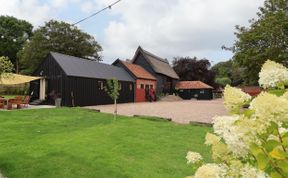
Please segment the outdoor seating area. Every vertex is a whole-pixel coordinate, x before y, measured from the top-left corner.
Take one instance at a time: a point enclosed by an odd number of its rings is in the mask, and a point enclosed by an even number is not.
[[[29,105],[30,96],[24,96],[26,97],[21,96],[17,96],[13,98],[7,98],[6,96],[6,98],[2,96],[0,96],[0,110],[4,110],[5,109],[9,110],[16,109],[20,109],[27,108]]]

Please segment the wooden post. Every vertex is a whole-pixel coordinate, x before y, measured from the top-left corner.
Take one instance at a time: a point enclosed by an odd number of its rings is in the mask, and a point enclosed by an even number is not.
[[[117,112],[117,102],[115,98],[114,100],[114,120],[116,120]]]
[[[46,91],[46,85],[45,87],[46,83],[46,82],[44,78],[43,78],[41,79],[40,80],[40,86],[39,99],[41,100],[45,100],[45,96],[46,92],[45,89]]]

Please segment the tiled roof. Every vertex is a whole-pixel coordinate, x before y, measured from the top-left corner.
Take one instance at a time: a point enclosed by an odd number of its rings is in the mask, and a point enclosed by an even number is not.
[[[136,78],[148,79],[152,80],[156,80],[156,78],[142,67],[138,65],[130,63],[123,61],[121,61],[124,66],[132,73],[134,74]]]
[[[134,62],[138,53],[141,52],[147,61],[151,66],[156,73],[162,74],[175,79],[179,79],[179,77],[173,69],[169,64],[168,60],[167,59],[163,59],[143,49],[139,46],[135,53],[135,54],[132,60],[132,64]]]
[[[181,81],[176,84],[176,89],[212,89],[214,88],[200,81]]]
[[[67,76],[82,77],[90,78],[105,79],[110,79],[115,78],[119,80],[120,81],[134,81],[134,79],[130,76],[128,72],[123,69],[119,67],[114,66],[98,62],[93,61],[89,61],[89,60],[63,54],[54,52],[50,52],[51,55],[60,66],[66,74]]]
[[[262,89],[258,86],[243,86],[245,87],[241,87],[241,90],[246,93],[250,95],[251,96],[256,96],[261,93]]]

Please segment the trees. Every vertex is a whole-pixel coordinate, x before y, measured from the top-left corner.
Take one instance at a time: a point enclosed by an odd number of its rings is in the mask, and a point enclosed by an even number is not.
[[[33,27],[29,22],[22,20],[14,18],[16,17],[6,16],[0,16],[0,56],[7,56],[11,61],[13,63],[17,74],[19,68],[17,55],[18,51],[22,49],[25,42],[32,36],[32,31]]]
[[[172,63],[173,67],[173,68],[180,78],[180,80],[199,80],[204,82],[210,85],[215,86],[214,80],[215,78],[215,73],[209,69],[211,65],[208,59],[202,59],[198,60],[195,56],[194,58],[188,57],[175,57]]]
[[[105,90],[107,93],[111,98],[114,102],[114,120],[116,119],[117,115],[117,100],[119,96],[119,92],[121,88],[120,84],[117,79],[113,78],[115,79],[111,79],[107,80],[107,86],[105,86]]]
[[[2,57],[4,56],[0,57],[0,78],[1,76],[1,75],[7,73],[11,73],[13,70],[13,65],[11,61],[10,61],[8,57]]]
[[[237,31],[235,34],[237,39],[233,47],[234,55],[233,57],[240,66],[245,68],[245,74],[244,79],[247,84],[256,84],[258,79],[258,74],[263,63],[268,59],[284,64],[286,66],[288,66],[288,23],[288,9],[287,11],[288,1],[286,0],[265,0],[264,6],[259,8],[261,10],[257,14],[258,18],[250,20],[250,26],[246,27],[236,26]]]
[[[220,85],[223,86],[230,84],[234,86],[236,86],[242,83],[243,81],[243,77],[244,73],[243,72],[243,68],[239,67],[233,60],[227,60],[229,61],[221,62],[220,62],[214,65],[214,66],[210,69],[216,73],[216,77],[215,82]]]
[[[20,51],[19,56],[21,60],[22,70],[23,73],[32,73],[35,69],[42,61],[50,51],[62,53],[73,56],[85,58],[91,60],[100,60],[101,56],[98,54],[102,49],[100,45],[95,41],[94,37],[80,30],[75,26],[64,22],[60,22],[53,20],[51,20],[41,27],[34,31],[34,34],[30,42],[26,43],[23,50]]]

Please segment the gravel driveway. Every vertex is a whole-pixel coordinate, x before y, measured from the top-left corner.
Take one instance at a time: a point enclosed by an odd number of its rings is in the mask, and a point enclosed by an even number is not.
[[[118,104],[118,114],[122,115],[131,116],[136,115],[155,116],[167,118],[171,118],[175,122],[185,124],[189,123],[191,121],[202,122],[207,123],[211,123],[212,119],[215,115],[227,115],[227,111],[224,107],[222,99],[217,99],[215,100],[193,100],[173,101],[167,102],[169,101],[164,101],[149,103],[150,102],[136,103],[132,103]],[[99,105],[95,106],[88,106],[84,108],[93,109],[98,109],[102,112],[109,113],[113,113],[114,109],[114,105]]]

